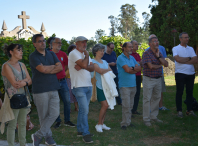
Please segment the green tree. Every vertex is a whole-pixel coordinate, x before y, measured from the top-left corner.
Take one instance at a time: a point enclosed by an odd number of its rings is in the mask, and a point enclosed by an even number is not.
[[[113,36],[114,37],[117,31],[117,26],[118,28],[117,24],[117,20],[118,22],[117,18],[112,15],[111,15],[107,18],[110,19],[111,28],[109,28],[110,30],[110,36]]]
[[[100,37],[107,35],[105,34],[105,30],[99,29],[97,31],[96,29],[95,36],[96,42],[99,42]]]
[[[133,36],[135,35],[134,32],[138,26],[138,23],[137,22],[139,21],[136,15],[137,11],[134,4],[130,5],[131,4],[124,4],[126,5],[122,5],[120,9],[121,9],[121,13],[118,17],[119,22],[118,31],[119,32],[121,33],[124,38],[133,40]]]
[[[93,46],[97,43],[94,39],[93,37],[87,41],[87,49],[89,52],[93,52],[92,51]]]
[[[73,38],[69,41],[69,45],[75,44],[76,38],[77,37],[71,37]]]
[[[159,39],[161,45],[168,49],[167,50],[168,54],[172,54],[172,49],[174,45],[174,42],[172,30],[175,29],[177,30],[177,33],[175,33],[176,37],[175,41],[177,46],[180,42],[178,37],[181,32],[186,32],[189,34],[190,38],[189,45],[193,47],[197,50],[198,48],[198,20],[196,16],[197,16],[198,10],[198,1],[196,0],[157,0],[158,4],[156,5],[151,5],[151,11],[152,17],[150,21],[150,30],[152,34],[156,34]]]

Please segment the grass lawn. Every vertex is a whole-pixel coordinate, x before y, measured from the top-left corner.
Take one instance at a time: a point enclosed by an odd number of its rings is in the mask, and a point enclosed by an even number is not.
[[[130,127],[126,130],[121,130],[120,126],[121,118],[121,106],[116,106],[114,110],[108,110],[105,122],[107,126],[111,127],[111,131],[105,131],[101,133],[96,132],[95,125],[97,124],[100,107],[100,105],[98,102],[90,103],[89,122],[90,132],[94,134],[93,141],[94,139],[94,143],[89,145],[108,146],[142,146],[146,145],[151,146],[155,145],[166,146],[179,146],[198,145],[198,123],[197,125],[198,118],[185,116],[182,119],[177,117],[176,107],[175,102],[175,92],[176,90],[175,85],[175,81],[173,76],[168,76],[170,77],[165,77],[166,87],[167,92],[164,95],[164,105],[171,111],[160,111],[157,117],[165,122],[161,124],[153,123],[151,127],[147,127],[143,124],[142,115],[138,116],[135,115],[135,118],[132,118],[132,123],[137,127],[133,128]],[[57,144],[66,145],[72,145],[79,146],[88,145],[84,143],[81,138],[76,137],[77,133],[76,128],[67,127],[63,125],[57,129],[52,128],[53,136]],[[37,108],[33,107],[31,115],[31,120],[35,127],[32,131],[27,131],[27,142],[30,143],[32,142],[30,135],[35,132],[39,129],[39,123],[36,109]],[[75,123],[77,122],[77,112],[74,111],[74,106],[72,103],[71,121]],[[195,82],[197,84],[194,89],[194,96],[197,100],[198,92],[198,77],[196,77]],[[138,111],[142,113],[142,89],[141,94],[139,106]],[[3,135],[0,134],[0,139],[6,140],[6,129]],[[61,117],[63,121],[63,104],[61,101]],[[183,115],[186,110],[186,105],[183,103]],[[185,93],[184,91],[183,100],[185,100]],[[194,113],[198,115],[198,111]],[[18,141],[18,138],[15,139]],[[44,143],[44,140],[41,142]]]

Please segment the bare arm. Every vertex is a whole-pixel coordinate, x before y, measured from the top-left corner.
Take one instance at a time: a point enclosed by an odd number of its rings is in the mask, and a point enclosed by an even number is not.
[[[87,69],[89,61],[89,55],[87,51],[84,51],[85,57],[84,59],[80,59],[75,62],[78,66],[80,66],[81,69]]]
[[[134,71],[139,72],[142,70],[140,65],[139,67],[137,63],[134,68]]]
[[[36,69],[40,72],[45,74],[49,74],[55,67],[55,65],[43,66],[45,65],[41,64],[37,66],[36,65]]]
[[[168,62],[163,58],[159,58],[160,63],[163,65],[165,66],[163,67],[168,67]]]
[[[68,67],[68,65],[65,66],[65,71],[67,71]]]
[[[20,81],[21,84],[19,86],[21,87],[26,86],[26,81],[28,84],[28,86],[32,84],[32,81],[30,76],[25,65],[23,64],[22,64],[25,69],[26,74],[26,78]],[[24,85],[24,83],[25,83],[25,84]]]
[[[162,67],[162,65],[155,65],[149,62],[147,64],[150,69],[157,69]]]
[[[175,55],[177,56],[174,56],[174,59],[179,63],[186,64],[189,60],[190,62],[190,58],[188,57],[180,57],[179,55]]]
[[[117,64],[114,62],[110,62],[112,63],[108,63],[110,67],[111,66],[115,66]]]
[[[135,70],[135,66],[133,71],[133,68],[128,66],[129,65],[125,65],[121,67],[126,71],[124,72],[126,72],[130,74],[136,74],[138,72],[136,71]],[[137,69],[137,68],[136,67],[136,69]]]
[[[197,56],[195,56],[190,59],[192,60],[187,61],[186,64],[194,64],[198,63],[198,59]]]
[[[55,64],[55,68],[49,73],[51,74],[55,74],[63,70],[62,66],[60,62],[58,62]]]
[[[111,69],[108,65],[108,69],[104,69],[100,68],[97,64],[94,64],[94,70],[100,74],[102,75],[108,72],[109,71],[111,71]]]
[[[94,70],[94,65],[91,61],[90,63],[91,64],[87,66],[86,70],[90,72],[93,72]]]

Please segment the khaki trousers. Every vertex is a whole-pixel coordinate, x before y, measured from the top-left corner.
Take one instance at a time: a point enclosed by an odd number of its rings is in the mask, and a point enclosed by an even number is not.
[[[122,102],[122,118],[121,127],[124,126],[129,126],[131,123],[131,113],[132,115],[131,111],[133,107],[134,99],[136,92],[136,87],[122,87],[121,86],[120,91]]]
[[[157,118],[159,111],[159,102],[161,98],[161,78],[155,79],[156,78],[152,78],[145,76],[143,76],[143,121],[150,121],[150,119],[157,119]]]

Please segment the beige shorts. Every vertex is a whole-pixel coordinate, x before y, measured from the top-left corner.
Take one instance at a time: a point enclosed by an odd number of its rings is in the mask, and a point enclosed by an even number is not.
[[[166,92],[166,88],[164,79],[164,75],[162,75],[161,82],[162,86],[161,87],[161,92]]]

